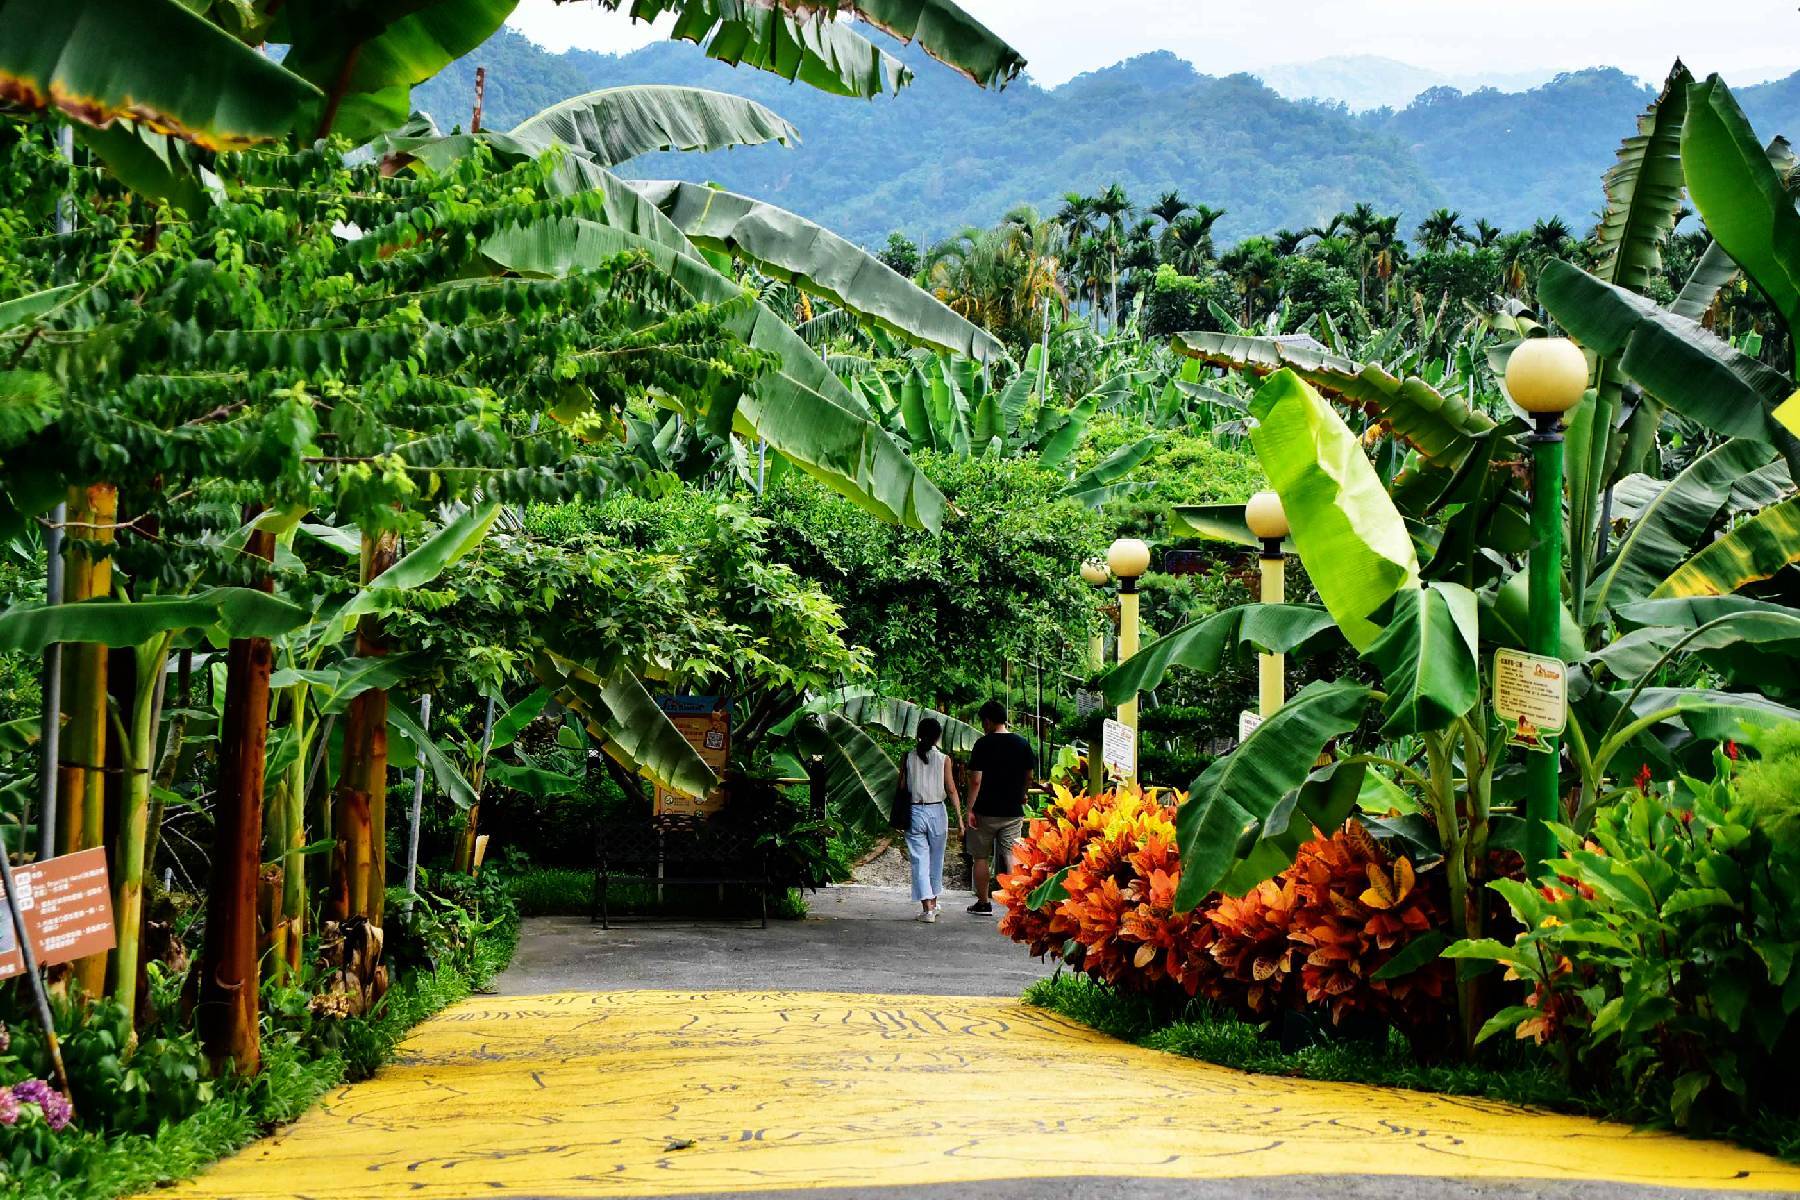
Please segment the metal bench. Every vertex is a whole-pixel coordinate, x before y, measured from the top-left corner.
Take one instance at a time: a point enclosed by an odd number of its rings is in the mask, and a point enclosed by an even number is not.
[[[733,777],[726,785],[731,798],[724,810],[710,815],[648,815],[602,818],[597,829],[597,863],[591,919],[608,929],[613,918],[611,890],[615,884],[626,883],[663,889],[674,887],[717,887],[747,887],[756,889],[762,927],[767,928],[768,897],[772,892],[823,886],[829,880],[798,877],[782,864],[772,862],[764,836],[771,829],[754,806],[758,789],[801,783],[810,783],[809,821],[818,825],[818,849],[824,846],[825,795],[819,780],[756,780]]]

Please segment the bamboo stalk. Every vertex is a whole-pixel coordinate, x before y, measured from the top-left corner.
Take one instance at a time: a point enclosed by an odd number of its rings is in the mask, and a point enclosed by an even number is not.
[[[264,771],[273,653],[267,638],[232,639],[227,652],[226,688],[215,813],[215,841],[197,1014],[203,1047],[216,1071],[232,1063],[240,1075],[252,1075],[261,1068],[258,1023],[257,903],[261,869]],[[250,535],[245,553],[268,560],[273,559],[274,539],[267,531],[257,530]],[[260,586],[272,591],[272,583],[265,578]]]
[[[59,767],[61,853],[66,854],[103,845],[105,817],[105,763],[108,747],[108,649],[102,645],[87,643],[69,646],[64,656],[63,690],[69,715]],[[65,590],[67,600],[76,601],[109,595],[112,589],[111,554],[91,550],[79,543],[111,543],[114,539],[117,489],[108,483],[70,490],[70,527],[82,534],[67,552]],[[106,984],[107,954],[95,954],[74,963],[74,978],[87,994],[98,997]]]

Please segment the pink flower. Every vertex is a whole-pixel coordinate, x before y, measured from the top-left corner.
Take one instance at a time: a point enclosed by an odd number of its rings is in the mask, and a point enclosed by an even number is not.
[[[10,1088],[0,1088],[0,1126],[11,1126],[17,1123],[19,1113],[19,1103]]]

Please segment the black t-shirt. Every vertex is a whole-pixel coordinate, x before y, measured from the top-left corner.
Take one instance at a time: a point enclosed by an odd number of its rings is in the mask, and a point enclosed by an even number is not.
[[[1036,755],[1028,741],[1015,732],[985,734],[975,743],[970,760],[970,771],[981,773],[981,785],[974,807],[975,814],[992,817],[1015,818],[1023,816],[1027,783],[1036,768]]]

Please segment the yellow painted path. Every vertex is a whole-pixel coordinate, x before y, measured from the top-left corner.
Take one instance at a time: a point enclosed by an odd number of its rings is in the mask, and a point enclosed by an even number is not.
[[[793,993],[588,992],[469,1000],[415,1030],[400,1061],[173,1194],[195,1198],[534,1197],[659,1196],[1073,1176],[1208,1179],[1318,1174],[1601,1180],[1721,1190],[1800,1190],[1800,1168],[1732,1147],[1478,1101],[1367,1087],[1255,1076],[1130,1046],[1020,1003],[993,999]]]

